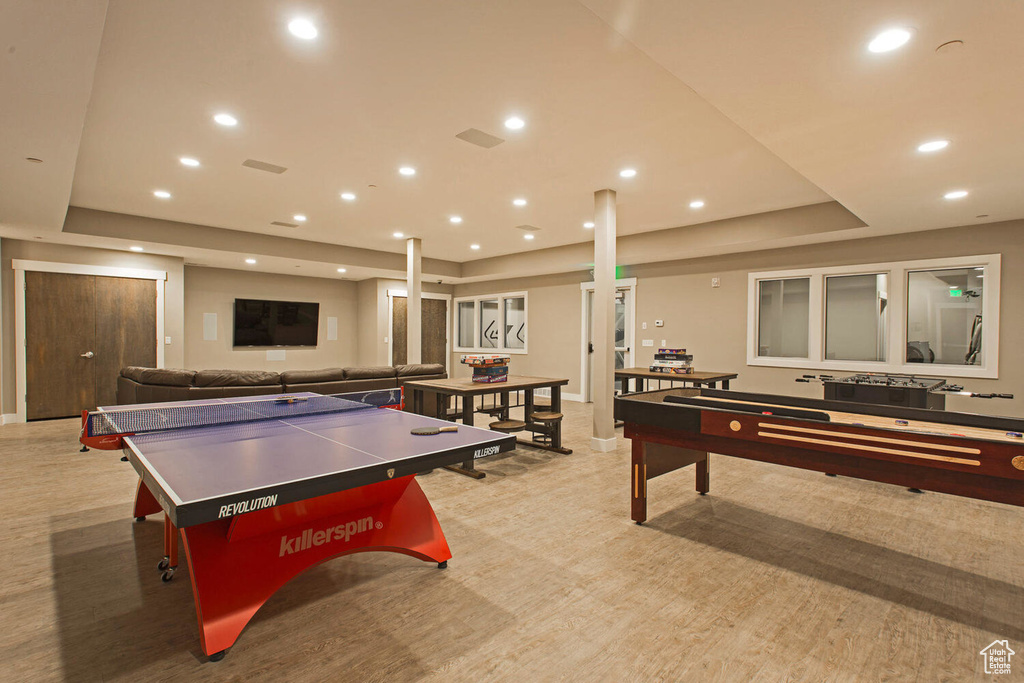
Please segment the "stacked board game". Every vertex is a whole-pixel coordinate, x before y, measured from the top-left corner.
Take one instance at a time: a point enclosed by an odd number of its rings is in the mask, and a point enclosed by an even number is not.
[[[461,356],[461,362],[472,367],[473,371],[472,381],[478,383],[494,383],[507,381],[510,356],[498,354],[474,354]]]
[[[693,354],[687,354],[685,348],[660,348],[655,355],[655,359],[649,368],[653,372],[660,372],[670,374],[692,374],[694,371],[692,366]]]

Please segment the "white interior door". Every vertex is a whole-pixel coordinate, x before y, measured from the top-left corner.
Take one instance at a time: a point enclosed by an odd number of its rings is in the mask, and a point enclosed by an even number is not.
[[[616,287],[614,295],[615,299],[614,314],[614,341],[615,369],[632,368],[632,355],[634,328],[634,293],[633,286]],[[586,386],[584,394],[584,401],[592,402],[593,370],[593,306],[594,290],[589,288],[586,292],[584,314],[586,322],[585,328],[587,332],[583,350],[586,355],[585,368]],[[616,380],[615,385],[616,392],[622,391],[621,380]]]

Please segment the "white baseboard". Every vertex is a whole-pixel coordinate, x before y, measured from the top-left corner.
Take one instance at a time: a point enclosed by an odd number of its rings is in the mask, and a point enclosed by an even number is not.
[[[610,452],[615,450],[617,446],[617,438],[613,437],[606,439],[600,439],[592,436],[591,443],[591,449],[600,452]]]
[[[561,399],[564,400],[576,402],[584,402],[582,394],[573,394],[561,392]],[[535,389],[534,396],[541,397],[550,398],[551,394],[551,389],[547,387]]]
[[[18,413],[12,413],[10,414],[2,414],[2,425],[11,424],[20,422],[21,420],[18,419]]]
[[[560,397],[564,400],[583,403],[584,399],[582,394],[578,394],[562,393]]]

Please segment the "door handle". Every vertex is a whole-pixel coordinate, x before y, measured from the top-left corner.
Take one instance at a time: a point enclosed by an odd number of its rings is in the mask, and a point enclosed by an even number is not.
[[[80,354],[80,358],[81,357],[89,359],[93,358],[95,356],[94,352],[90,351],[88,351],[88,352]]]

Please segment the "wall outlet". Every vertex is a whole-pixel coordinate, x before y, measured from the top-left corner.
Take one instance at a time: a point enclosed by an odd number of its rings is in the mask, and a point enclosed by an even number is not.
[[[647,324],[646,322],[642,322],[642,329],[645,330],[647,329]]]
[[[663,339],[661,341],[661,348],[667,348],[667,340]]]
[[[643,339],[642,342],[642,346],[645,347],[653,347],[654,343],[654,339]]]
[[[664,325],[664,321],[662,320],[655,320],[655,327],[663,327]]]
[[[720,287],[720,278],[718,277],[712,277],[711,280],[711,286],[712,288],[716,288]]]

